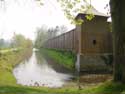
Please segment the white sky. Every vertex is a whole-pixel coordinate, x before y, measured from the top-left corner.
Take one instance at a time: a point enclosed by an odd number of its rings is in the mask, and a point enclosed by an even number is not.
[[[23,34],[24,35],[29,38],[34,39],[34,35],[37,27],[41,27],[44,23],[45,24],[50,27],[53,27],[57,25],[65,25],[69,28],[73,28],[73,27],[70,23],[66,18],[60,8],[58,2],[57,4],[56,0],[44,0],[44,6],[41,6],[33,0],[5,0],[5,3],[0,3],[0,37],[2,37],[6,39],[10,39],[13,35],[14,32]],[[110,1],[108,0],[90,0],[92,1],[92,5],[98,10],[103,13],[104,13],[108,12],[104,9],[105,5]]]

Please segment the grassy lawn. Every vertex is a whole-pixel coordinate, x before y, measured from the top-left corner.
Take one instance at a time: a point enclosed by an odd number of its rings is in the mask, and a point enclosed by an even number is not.
[[[17,51],[10,51],[6,53],[0,55],[0,94],[125,94],[125,85],[118,83],[114,83],[111,81],[106,82],[99,85],[97,85],[85,88],[84,87],[80,90],[76,87],[71,87],[54,88],[37,87],[30,87],[18,85],[16,84],[16,80],[13,75],[12,72],[13,69],[16,64],[17,64],[27,57],[31,56],[30,55],[30,51],[29,53],[28,50],[19,50]],[[49,50],[48,53],[52,54],[50,55],[56,55],[53,57],[60,57],[65,60],[62,61],[65,62],[66,61],[70,63],[66,63],[64,64],[69,64],[68,67],[71,67],[73,63],[72,64],[73,56],[68,53],[63,53],[59,54],[57,50],[57,52]],[[67,60],[66,59],[70,57],[72,58]],[[67,56],[69,57],[64,57]]]
[[[103,84],[98,86],[84,89],[80,90],[76,88],[70,88],[72,87],[66,88],[57,88],[51,89],[53,88],[38,87],[29,87],[16,85],[14,86],[15,85],[8,86],[10,85],[4,86],[0,86],[0,94],[125,94],[125,85],[123,85],[119,83],[117,83],[107,82]]]

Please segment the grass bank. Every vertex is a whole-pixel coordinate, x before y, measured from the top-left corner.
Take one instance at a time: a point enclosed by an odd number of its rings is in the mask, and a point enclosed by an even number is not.
[[[119,83],[115,83],[112,81],[108,81],[100,85],[93,87],[83,90],[84,93],[82,94],[125,94],[125,84]]]
[[[37,87],[30,87],[15,85],[17,86],[0,86],[0,94],[125,94],[125,85],[119,83],[107,82],[105,83],[104,83],[98,86],[89,87],[85,88],[79,90],[78,88],[74,87],[58,88],[53,88]]]
[[[56,62],[71,70],[74,70],[75,68],[75,61],[76,59],[75,54],[72,53],[72,52],[58,51],[60,50],[47,49],[43,48],[42,47],[41,52],[47,56],[48,57],[52,59]]]
[[[18,49],[20,50],[15,50],[9,51],[11,50],[4,52],[4,50],[1,54],[0,52],[0,86],[3,85],[12,85],[16,84],[16,80],[13,75],[12,72],[15,65],[18,64],[23,60],[27,58],[31,55],[31,50],[27,49]]]

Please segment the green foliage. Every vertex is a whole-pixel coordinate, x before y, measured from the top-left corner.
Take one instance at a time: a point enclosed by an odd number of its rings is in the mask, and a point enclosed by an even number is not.
[[[44,4],[43,0],[34,0],[39,3],[38,4],[43,6]]]
[[[88,0],[57,0],[60,4],[63,9],[64,13],[66,16],[71,22],[71,23],[76,24],[82,24],[81,20],[80,22],[78,21],[76,21],[74,20],[77,14],[79,13],[83,13],[91,10],[91,8],[92,8],[90,4],[87,3]],[[86,17],[89,21],[90,20],[94,17],[91,13],[90,11],[90,15],[89,13]]]
[[[11,47],[10,42],[2,38],[0,40],[0,49],[6,49]]]
[[[28,48],[32,47],[32,41],[30,39],[26,39],[23,35],[19,34],[15,34],[13,37],[11,45],[13,46],[11,47],[17,47]]]
[[[94,18],[94,15],[92,14],[88,14],[87,16],[86,14],[86,19],[90,21]]]
[[[47,27],[42,26],[42,27],[37,29],[35,42],[35,46],[36,48],[40,48],[43,44],[48,38],[48,36],[47,31],[48,31]]]
[[[74,24],[80,25],[84,23],[84,20],[80,19],[75,20],[75,23]]]
[[[37,48],[39,48],[43,46],[44,42],[48,40],[48,39],[52,39],[54,37],[58,36],[58,35],[66,32],[67,31],[67,27],[64,25],[60,25],[62,26],[57,26],[53,28],[47,28],[47,26],[42,26],[42,27],[37,29],[36,33],[35,46]]]
[[[74,19],[76,14],[73,13],[83,12],[81,11],[83,10],[79,7],[77,6],[80,5],[81,1],[82,0],[57,0],[60,4],[63,9],[64,13],[69,20],[73,23],[74,23]]]
[[[65,16],[69,19],[72,24],[82,24],[80,23],[78,22],[80,21],[76,21],[74,20],[77,14],[80,13],[84,13],[89,10],[90,11],[92,7],[90,6],[92,5],[87,2],[90,0],[57,0],[57,3],[58,1],[61,7],[64,12]],[[86,17],[89,21],[90,20],[94,17],[91,13],[87,15]],[[35,1],[43,2],[43,0],[37,0]]]

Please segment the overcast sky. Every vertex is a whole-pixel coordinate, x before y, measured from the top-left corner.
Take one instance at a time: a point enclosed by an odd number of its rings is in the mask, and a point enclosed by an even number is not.
[[[6,39],[8,39],[12,37],[14,32],[23,34],[24,35],[29,38],[34,39],[34,35],[36,30],[36,28],[40,27],[44,24],[45,24],[50,27],[53,27],[57,25],[65,25],[69,28],[73,28],[73,24],[72,26],[69,21],[66,18],[60,8],[58,2],[57,4],[56,0],[44,0],[44,6],[40,6],[38,2],[36,2],[33,0],[5,0],[5,3],[3,2],[0,3],[0,37],[2,37]],[[110,1],[108,0],[90,0],[92,1],[92,5],[99,11],[106,14],[107,12],[108,11],[104,9],[105,5]]]

